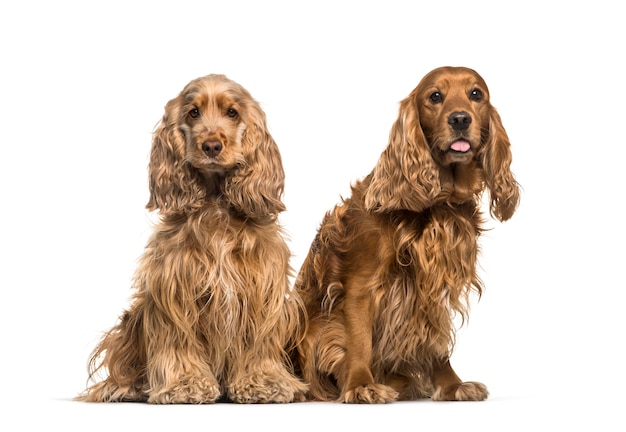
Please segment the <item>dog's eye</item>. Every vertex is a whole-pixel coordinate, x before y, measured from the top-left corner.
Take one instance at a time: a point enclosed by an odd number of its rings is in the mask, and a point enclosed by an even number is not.
[[[470,100],[475,101],[481,101],[483,97],[483,94],[481,90],[477,89],[473,89],[470,93]]]
[[[231,108],[227,110],[227,115],[231,118],[236,118],[238,116],[238,112],[235,109]]]
[[[195,119],[197,119],[200,115],[200,113],[198,109],[196,108],[192,108],[194,109],[190,110],[188,114],[190,118]]]
[[[437,91],[435,92],[434,92],[429,96],[429,100],[433,103],[435,104],[440,103],[443,101],[443,97],[441,93]]]

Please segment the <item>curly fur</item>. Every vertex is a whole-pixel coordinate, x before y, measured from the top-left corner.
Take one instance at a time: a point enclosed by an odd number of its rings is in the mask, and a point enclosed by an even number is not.
[[[301,299],[289,289],[290,254],[276,217],[284,208],[282,201],[284,174],[279,151],[267,129],[265,115],[257,103],[243,87],[221,75],[209,75],[190,82],[177,97],[167,103],[164,115],[154,134],[149,167],[150,198],[146,208],[160,211],[160,219],[140,261],[135,280],[131,306],[112,329],[106,333],[90,357],[89,370],[93,384],[78,398],[87,401],[146,401],[150,403],[211,403],[223,397],[241,403],[301,401],[307,388],[294,374],[286,350],[293,345],[300,331],[298,315],[302,307]]]
[[[376,403],[431,397],[436,400],[483,400],[489,395],[482,383],[461,381],[449,364],[455,337],[454,316],[467,317],[469,296],[473,290],[481,295],[482,285],[475,270],[482,219],[480,204],[483,191],[490,192],[490,214],[502,221],[509,219],[518,205],[519,187],[510,169],[511,161],[510,143],[496,111],[491,104],[486,84],[474,70],[460,67],[443,67],[430,72],[400,105],[398,118],[391,130],[389,142],[372,173],[352,186],[352,195],[325,216],[296,281],[296,289],[302,296],[306,305],[308,320],[307,334],[297,349],[299,366],[306,381],[310,383],[310,398],[354,403]]]

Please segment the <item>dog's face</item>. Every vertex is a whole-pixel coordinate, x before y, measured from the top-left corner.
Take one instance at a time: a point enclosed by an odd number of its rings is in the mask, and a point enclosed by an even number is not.
[[[188,162],[200,171],[205,173],[224,172],[232,169],[243,161],[242,144],[242,139],[246,126],[245,118],[246,114],[246,104],[250,97],[246,93],[231,82],[215,77],[206,77],[191,82],[182,93],[182,104],[180,112],[179,127],[186,141],[185,157]]]
[[[434,70],[424,77],[416,89],[415,95],[419,114],[420,124],[435,161],[443,166],[454,163],[465,164],[471,162],[482,146],[489,132],[489,114],[490,106],[488,89],[483,79],[471,69],[458,67],[445,67]]]

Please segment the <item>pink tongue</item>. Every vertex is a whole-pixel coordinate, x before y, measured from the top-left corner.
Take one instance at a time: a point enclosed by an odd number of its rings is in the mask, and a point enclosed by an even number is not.
[[[451,144],[450,148],[455,151],[462,152],[466,152],[470,149],[470,145],[468,142],[460,140],[461,141],[455,141],[455,142]]]

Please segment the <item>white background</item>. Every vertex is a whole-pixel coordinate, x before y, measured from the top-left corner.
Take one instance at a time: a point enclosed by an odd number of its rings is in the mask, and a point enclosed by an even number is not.
[[[624,168],[625,148],[624,15],[614,1],[527,1],[523,2],[451,1],[217,1],[135,2],[129,0],[100,2],[37,1],[3,2],[0,8],[0,227],[0,309],[0,429],[7,430],[172,430],[176,429],[345,430],[386,428],[490,430],[624,430],[624,257]],[[283,223],[290,236],[294,268],[298,270],[323,214],[348,192],[350,183],[370,172],[386,143],[399,103],[429,70],[444,64],[473,67],[485,78],[513,145],[514,172],[524,189],[519,212],[505,225],[491,221],[482,242],[481,274],[487,287],[481,300],[473,305],[468,325],[460,331],[452,365],[463,379],[483,381],[490,388],[491,398],[483,403],[437,403],[425,401],[376,406],[347,406],[330,403],[252,406],[151,406],[143,404],[88,404],[71,401],[86,385],[86,359],[103,331],[111,327],[128,302],[133,271],[151,230],[151,215],[143,208],[147,200],[147,165],[153,127],[163,114],[163,106],[194,77],[221,72],[245,86],[266,110],[270,129],[282,152],[287,177]]]

